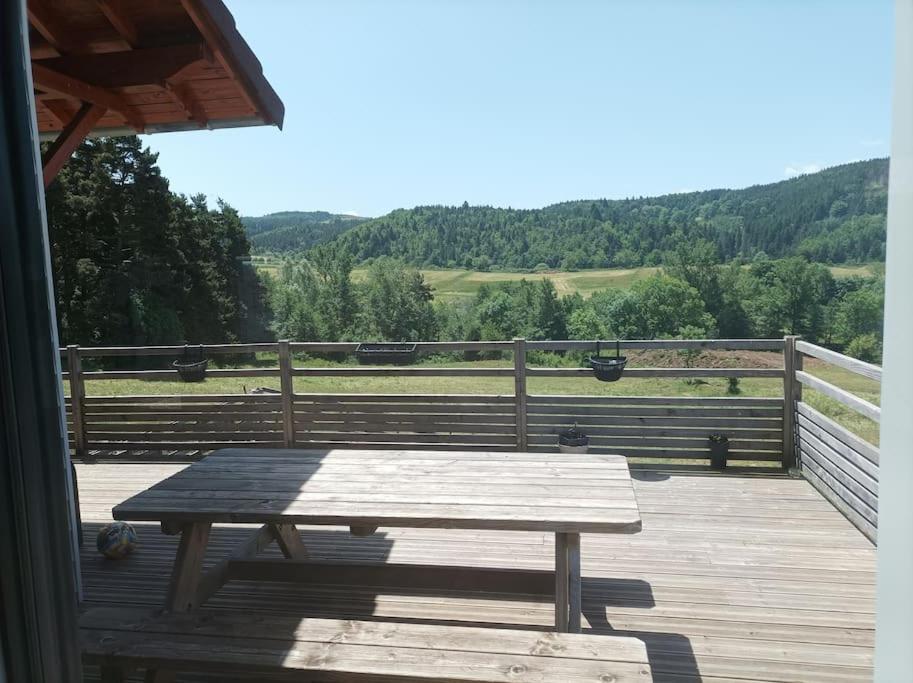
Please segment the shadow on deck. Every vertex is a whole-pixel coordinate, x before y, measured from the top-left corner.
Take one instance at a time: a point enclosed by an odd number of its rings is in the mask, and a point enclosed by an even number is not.
[[[582,542],[584,632],[634,636],[646,642],[655,681],[797,681],[870,680],[874,631],[874,547],[805,481],[785,478],[691,476],[638,473],[635,483],[644,525],[643,533],[631,536],[584,535]],[[279,583],[236,580],[223,587],[207,604],[213,608],[254,609],[288,615],[548,629],[553,622],[553,605],[543,595],[320,583]],[[161,605],[177,542],[153,524],[136,524],[141,544],[135,554],[120,562],[106,560],[94,551],[94,537],[115,504],[184,467],[180,464],[110,463],[77,465],[85,540],[82,561],[86,605]],[[345,529],[304,526],[303,535],[312,559],[371,565],[383,563],[427,564],[548,570],[553,566],[553,539],[542,533],[388,529],[367,538],[351,537]],[[215,527],[206,562],[216,562],[244,537],[246,528]],[[264,554],[281,557],[274,546]]]

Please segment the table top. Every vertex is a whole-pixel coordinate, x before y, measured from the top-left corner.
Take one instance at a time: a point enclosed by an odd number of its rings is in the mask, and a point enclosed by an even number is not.
[[[626,459],[615,455],[502,452],[338,449],[278,449],[234,448],[219,450],[113,508],[114,519],[138,521],[203,521],[217,523],[256,523],[279,522],[295,524],[516,530],[605,533],[635,533],[641,530],[641,520]]]

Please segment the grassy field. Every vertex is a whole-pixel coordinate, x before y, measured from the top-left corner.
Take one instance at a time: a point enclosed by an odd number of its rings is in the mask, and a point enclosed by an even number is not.
[[[630,269],[600,269],[569,272],[563,271],[552,271],[539,273],[517,272],[480,272],[461,269],[435,269],[421,270],[426,280],[433,286],[436,300],[451,301],[474,296],[481,285],[517,281],[524,279],[535,280],[547,277],[553,281],[560,295],[567,295],[577,292],[586,297],[598,290],[610,288],[628,288],[635,282],[649,277],[661,269],[655,267],[643,267]],[[836,278],[872,274],[871,265],[837,266],[830,267]],[[259,260],[254,265],[261,271],[276,276],[280,263],[270,260]],[[353,279],[358,282],[366,277],[367,269],[357,268],[353,272]]]

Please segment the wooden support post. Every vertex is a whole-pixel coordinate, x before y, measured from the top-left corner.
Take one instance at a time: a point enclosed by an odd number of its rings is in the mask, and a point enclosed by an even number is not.
[[[513,338],[514,348],[514,366],[516,423],[517,451],[526,451],[528,446],[527,423],[527,400],[526,375],[526,340],[522,338]]]
[[[784,341],[784,367],[783,390],[784,402],[783,429],[783,467],[788,470],[795,468],[797,463],[796,448],[796,416],[797,404],[801,397],[801,384],[797,381],[796,372],[801,369],[801,355],[796,349],[797,336],[785,336]]]
[[[568,569],[568,633],[580,633],[581,629],[582,596],[580,533],[566,533],[567,541]]]
[[[107,111],[106,107],[98,104],[84,103],[50,146],[42,160],[44,185],[46,189],[54,179],[75,150],[85,139],[88,134]]]
[[[279,340],[278,345],[278,350],[283,421],[284,447],[289,448],[294,447],[295,439],[294,410],[294,389],[290,348],[290,340]]]
[[[79,459],[85,459],[87,455],[87,438],[85,422],[85,390],[78,345],[67,345],[67,358],[70,389],[72,422],[74,437],[74,449],[75,457]]]
[[[555,628],[557,632],[568,632],[569,571],[568,556],[568,534],[557,532],[555,536]]]

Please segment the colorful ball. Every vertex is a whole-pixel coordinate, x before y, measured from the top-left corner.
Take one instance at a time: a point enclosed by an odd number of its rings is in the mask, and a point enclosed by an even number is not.
[[[104,526],[98,533],[96,544],[98,551],[110,559],[122,559],[136,548],[137,542],[137,536],[133,527],[125,522],[117,521]]]

